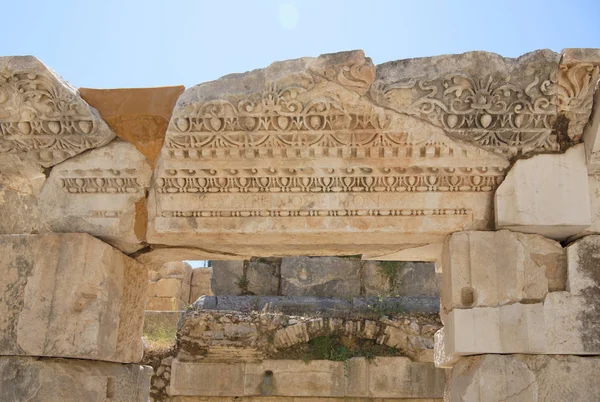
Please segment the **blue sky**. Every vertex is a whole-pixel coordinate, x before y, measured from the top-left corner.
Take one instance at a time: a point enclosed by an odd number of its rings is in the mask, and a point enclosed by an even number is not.
[[[266,66],[273,61],[360,48],[377,63],[405,58],[478,50],[487,50],[513,57],[538,48],[548,48],[558,51],[566,47],[600,47],[600,0],[538,1],[385,0],[306,0],[207,1],[193,0],[125,0],[33,1],[1,0],[0,55],[34,54],[76,86],[103,88],[156,86],[181,84],[189,86],[235,72],[241,72]]]

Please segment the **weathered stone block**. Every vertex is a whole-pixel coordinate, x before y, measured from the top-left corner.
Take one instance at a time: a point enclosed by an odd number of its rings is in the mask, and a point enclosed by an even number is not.
[[[247,263],[245,276],[248,282],[247,291],[255,295],[266,296],[279,295],[280,275],[279,270],[281,262],[280,258],[274,261],[266,259],[250,259]]]
[[[41,359],[30,357],[0,356],[0,400],[10,402],[64,402],[68,401],[103,402],[107,401],[116,402],[147,402],[149,397],[150,379],[153,371],[151,367],[132,364],[127,365],[95,361],[56,358],[48,359]]]
[[[0,71],[4,71],[0,84],[0,124],[3,135],[0,147],[0,154],[13,154],[27,158],[34,163],[46,167],[50,167],[87,150],[105,145],[113,139],[115,135],[95,110],[79,97],[78,91],[33,56],[0,57]]]
[[[141,339],[144,304],[147,286],[147,273],[143,266],[106,244],[86,234],[46,234],[42,235],[0,235],[0,293],[3,297],[0,301],[0,354],[82,358],[122,362],[135,362],[142,358],[142,344]]]
[[[195,268],[192,275],[190,293],[190,298],[189,300],[190,304],[194,303],[199,297],[204,296],[210,296],[214,294],[211,287],[211,280],[213,272],[213,267],[207,268]]]
[[[409,358],[379,357],[368,368],[368,372],[369,396],[381,398],[434,398],[443,396],[444,386],[444,377],[443,370],[437,369],[430,363],[419,363],[411,362]]]
[[[177,278],[181,279],[185,283],[190,284],[193,272],[193,268],[187,263],[183,261],[172,261],[159,265],[157,270],[161,278]]]
[[[434,263],[420,262],[396,261],[363,261],[362,268],[363,282],[366,296],[440,296],[441,280],[440,275],[436,274]]]
[[[307,296],[330,297],[351,297],[360,295],[360,272],[361,260],[353,258],[329,257],[295,257],[293,258],[282,258],[281,268],[282,294],[286,296]]]
[[[155,283],[155,293],[157,297],[171,297],[179,299],[185,301],[189,301],[190,289],[190,283],[185,283],[182,279],[170,277],[172,278],[163,278],[159,280]]]
[[[536,155],[531,158],[516,161],[495,194],[496,229],[506,229],[527,233],[536,233],[553,239],[562,240],[587,228],[591,223],[591,216],[584,144],[579,144],[569,149],[563,154]]]
[[[216,295],[240,295],[243,291],[242,287],[244,275],[244,261],[213,261],[212,264],[213,273],[211,279],[211,288],[215,296]]]
[[[185,89],[183,86],[174,86],[170,87],[109,89],[100,89],[80,88],[79,92],[83,99],[98,110],[102,117],[120,138],[133,144],[146,158],[153,167],[163,144],[167,126],[177,99]]]
[[[586,357],[543,355],[534,356],[528,355],[484,355],[470,358],[461,358],[452,370],[449,386],[450,402],[460,402],[464,401],[475,402],[500,401],[513,402],[552,402],[575,401],[593,401],[600,400],[600,383],[596,380],[600,374],[600,357]]]
[[[496,232],[465,232],[455,233],[448,237],[444,245],[443,260],[444,269],[443,273],[442,304],[445,311],[449,311],[455,308],[491,307],[523,302],[542,302],[548,291],[564,290],[566,285],[566,254],[559,243],[539,236],[505,231]]]
[[[245,363],[206,363],[202,364],[181,362],[176,359],[172,362],[171,371],[170,395],[227,396],[241,396],[245,394]]]
[[[43,185],[46,179],[41,166],[36,166],[16,155],[0,155],[0,218],[0,234],[16,234],[40,232],[45,231],[41,218],[38,198]]]
[[[52,232],[85,232],[100,238],[126,253],[132,253],[143,247],[142,243],[145,239],[147,220],[147,214],[145,197],[152,173],[151,169],[145,158],[133,145],[123,141],[114,141],[108,145],[74,157],[54,167],[44,185],[39,198],[40,208],[44,222]]]

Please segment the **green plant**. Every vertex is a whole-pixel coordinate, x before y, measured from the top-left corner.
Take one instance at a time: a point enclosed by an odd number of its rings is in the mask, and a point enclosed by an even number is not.
[[[248,291],[249,280],[248,279],[245,275],[238,278],[238,279],[235,283],[240,289],[242,293],[244,293]]]
[[[399,277],[399,271],[405,266],[406,262],[398,261],[379,261],[378,263],[381,274],[388,280],[391,292],[393,291],[401,284],[401,280]]]
[[[145,329],[143,333],[143,338],[148,349],[152,351],[161,351],[170,349],[175,345],[177,336],[177,327],[170,325],[158,325]]]

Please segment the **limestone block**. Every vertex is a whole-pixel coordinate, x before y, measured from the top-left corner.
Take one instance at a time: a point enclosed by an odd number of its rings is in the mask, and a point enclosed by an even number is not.
[[[152,167],[159,154],[164,141],[167,126],[177,99],[184,90],[184,86],[173,86],[170,87],[110,89],[100,89],[80,88],[79,91],[82,98],[92,106],[97,109],[103,118],[119,137],[135,146],[141,154],[145,156]]]
[[[181,362],[176,359],[172,362],[171,371],[170,395],[227,396],[239,396],[244,395],[245,363],[208,363],[202,364]]]
[[[193,268],[187,263],[183,261],[172,261],[163,264],[157,269],[161,278],[180,278],[183,282],[190,285],[193,271]]]
[[[591,174],[596,174],[600,173],[600,107],[595,106],[589,122],[585,127],[583,133],[583,141],[585,145],[588,172]],[[594,98],[594,102],[597,106],[600,101],[600,87],[595,91]]]
[[[378,105],[369,94],[375,77],[373,64],[361,50],[274,63],[264,69],[228,76],[187,89],[178,100],[168,127],[149,200],[148,242],[167,245],[193,247],[230,255],[352,255],[367,251],[380,254],[441,242],[446,234],[459,230],[487,229],[491,226],[493,192],[502,180],[509,163],[502,153],[452,139],[446,135],[446,128],[416,116]],[[543,74],[521,83],[523,91],[511,95],[511,105],[533,81],[548,78]],[[551,64],[559,56],[542,51],[544,63]],[[547,71],[549,67],[531,63],[526,68]],[[531,93],[540,98],[537,84]]]
[[[2,401],[19,402],[103,402],[107,401],[116,402],[147,402],[149,397],[150,379],[153,371],[151,367],[132,364],[127,365],[95,361],[57,358],[47,359],[41,359],[29,357],[3,356],[0,359],[0,393]]]
[[[600,400],[600,386],[597,379],[600,374],[600,358],[594,357],[561,356],[543,355],[534,356],[528,355],[484,355],[470,358],[462,358],[452,370],[449,386],[450,402],[460,402],[464,401],[475,402],[499,401],[514,402],[552,402],[575,401],[593,401]]]
[[[279,295],[280,273],[280,268],[281,260],[279,259],[272,261],[265,259],[252,259],[247,263],[246,270],[246,277],[248,281],[247,290],[253,294],[262,296]]]
[[[132,253],[143,247],[147,222],[145,196],[152,172],[143,155],[131,144],[121,141],[115,141],[108,145],[75,157],[54,167],[40,194],[40,207],[44,221],[53,232],[86,232],[100,238],[126,253]]]
[[[529,233],[535,233],[558,240],[562,240],[587,228],[591,223],[588,183],[584,144],[580,144],[570,148],[563,154],[537,155],[531,158],[516,161],[503,182],[498,188],[495,195],[496,228]]]
[[[563,49],[561,62],[557,78],[557,102],[559,114],[559,119],[565,127],[568,138],[576,141],[580,139],[589,120],[592,109],[594,95],[600,75],[600,49],[577,49]],[[592,146],[588,154],[593,153],[593,147],[594,141],[584,140],[586,148]]]
[[[211,289],[215,295],[240,295],[243,291],[244,279],[244,261],[212,261],[213,274],[211,280]]]
[[[369,385],[369,396],[381,398],[437,398],[442,397],[444,389],[444,377],[443,370],[435,368],[432,363],[418,363],[412,362],[407,358],[383,357],[378,357],[374,363],[369,365],[368,381]]]
[[[0,355],[24,355],[80,358],[121,362],[135,362],[142,358],[142,344],[141,339],[144,305],[147,286],[146,271],[143,266],[104,243],[86,234],[45,234],[41,235],[0,235],[0,293],[3,297],[0,301]]]
[[[434,336],[434,363],[436,367],[443,368],[452,368],[457,361],[459,360],[460,356],[456,354],[447,354],[445,348],[444,332],[444,328],[442,328],[436,332]]]
[[[434,263],[397,261],[365,261],[362,265],[363,282],[366,296],[440,296],[441,280],[440,275],[436,274]]]
[[[145,308],[148,311],[181,311],[186,309],[189,303],[185,301],[175,297],[152,297],[147,300]]]
[[[283,296],[307,296],[330,297],[351,297],[360,295],[360,272],[361,260],[354,258],[330,257],[294,257],[294,258],[282,258],[281,269],[282,292]]]
[[[211,287],[211,280],[213,272],[213,267],[208,267],[206,268],[195,268],[192,275],[190,293],[190,298],[189,300],[190,304],[194,303],[199,297],[204,296],[211,296],[214,294]]]
[[[483,307],[500,306],[518,302],[542,302],[548,291],[564,290],[566,285],[566,253],[558,242],[536,235],[524,234],[504,230],[496,232],[463,232],[455,233],[448,237],[444,246],[443,261],[444,269],[443,273],[442,304],[446,312],[456,308]]]
[[[38,203],[38,197],[46,178],[40,165],[37,166],[16,154],[0,154],[0,216],[4,218],[0,220],[0,234],[15,234],[41,232],[43,228]]]
[[[314,360],[306,363],[300,360],[267,360],[259,363],[247,363],[245,371],[244,394],[249,395],[311,397],[345,397],[345,386],[344,367],[343,363],[325,360]],[[269,370],[272,374],[268,375]]]
[[[87,150],[105,145],[113,139],[115,135],[108,126],[100,117],[97,111],[89,106],[79,95],[78,91],[33,56],[0,57],[0,70],[2,74],[0,81],[0,131],[2,135],[0,142],[0,154],[14,154],[25,157],[32,161],[45,167],[50,167]]]
[[[370,362],[363,358],[357,358],[342,362],[323,360],[305,362],[298,360],[264,360],[260,362],[217,363],[209,362],[193,363],[174,360],[172,364],[170,394],[174,396],[247,396],[278,397],[313,398],[318,401],[327,398],[356,398],[361,401],[367,398],[400,398],[424,400],[442,397],[444,386],[444,370],[437,369],[430,363],[415,363],[404,357],[379,357]],[[205,381],[198,381],[199,377]]]
[[[179,278],[163,278],[156,282],[155,287],[155,293],[157,297],[171,297],[179,299],[184,301],[189,300],[190,292],[190,284],[185,282]]]
[[[551,131],[557,115],[556,96],[552,88],[557,79],[560,55],[548,50],[538,50],[521,56],[515,59],[502,57],[496,54],[478,51],[460,54],[392,61],[377,66],[377,78],[370,90],[370,95],[376,102],[397,112],[416,116],[444,129],[449,136],[473,143],[496,152],[511,155],[532,151],[557,150],[558,146],[556,135]],[[508,119],[512,124],[505,124]]]

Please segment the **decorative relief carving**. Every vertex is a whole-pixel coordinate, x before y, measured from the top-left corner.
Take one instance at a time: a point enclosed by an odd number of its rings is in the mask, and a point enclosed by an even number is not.
[[[138,177],[134,176],[137,173],[135,169],[124,169],[123,171],[116,169],[103,169],[79,170],[69,171],[59,171],[61,186],[65,192],[76,194],[111,193],[135,193],[143,191],[144,187],[138,182]]]
[[[106,144],[115,136],[102,120],[92,114],[88,105],[78,96],[74,89],[68,87],[61,83],[34,57],[0,57],[0,153],[25,153],[44,166],[51,166],[86,150]],[[17,70],[8,68],[13,60]]]
[[[600,75],[600,65],[588,63],[577,63],[575,64],[561,64],[559,70],[557,92],[557,104],[560,112],[569,119],[568,123],[567,134],[570,139],[577,141],[581,137],[583,130],[589,119],[592,109],[593,97]]]
[[[278,176],[275,168],[270,176],[244,177],[230,177],[214,172],[215,177],[194,176],[195,171],[184,170],[180,172],[174,171],[171,177],[160,177],[157,181],[157,192],[162,193],[207,193],[228,192],[232,193],[283,192],[318,192],[322,193],[359,192],[469,192],[492,191],[500,184],[503,178],[502,169],[493,169],[486,175],[487,169],[474,169],[470,168],[422,169],[422,173],[403,174],[407,169],[398,168],[394,169],[380,169],[385,175],[372,174],[374,169],[360,169],[364,173],[369,172],[369,175],[350,175],[359,169],[344,169],[336,175],[335,169],[330,169],[331,176],[320,177],[301,175],[303,176]],[[289,171],[294,169],[280,169]]]
[[[376,101],[390,106],[397,111],[422,118],[442,128],[451,135],[475,142],[484,147],[497,152],[510,154],[539,148],[548,150],[557,149],[556,137],[551,134],[555,116],[555,92],[554,85],[550,78],[536,74],[525,88],[518,87],[510,82],[510,77],[494,74],[478,79],[462,74],[449,74],[441,78],[432,80],[417,78],[387,84],[382,82],[376,83],[373,93]]]

